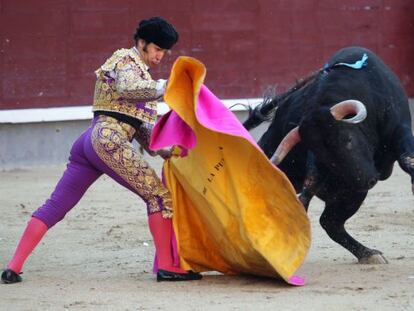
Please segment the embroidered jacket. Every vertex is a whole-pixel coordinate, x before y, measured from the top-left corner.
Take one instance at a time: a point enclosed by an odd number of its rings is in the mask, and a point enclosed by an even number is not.
[[[121,49],[116,51],[95,73],[97,77],[92,111],[107,111],[120,113],[132,117],[149,124],[154,124],[157,116],[157,82],[152,79],[147,66],[140,58],[138,52],[135,48],[129,49]]]

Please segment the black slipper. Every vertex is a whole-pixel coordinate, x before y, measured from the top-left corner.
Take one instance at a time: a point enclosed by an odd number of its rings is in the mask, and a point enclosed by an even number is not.
[[[6,284],[10,284],[15,283],[23,281],[22,280],[21,276],[12,270],[10,269],[5,269],[2,274],[1,277],[2,282]]]
[[[200,280],[202,277],[202,275],[191,271],[187,273],[178,273],[160,269],[158,269],[157,276],[157,280],[158,282],[163,281],[183,281]]]

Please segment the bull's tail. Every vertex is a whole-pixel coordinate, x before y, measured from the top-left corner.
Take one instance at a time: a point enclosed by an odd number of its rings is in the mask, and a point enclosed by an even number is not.
[[[265,93],[263,100],[263,102],[258,105],[253,109],[249,106],[249,115],[245,122],[244,120],[243,126],[248,130],[250,130],[258,126],[262,123],[271,119],[273,115],[273,113],[276,109],[278,105],[277,96],[275,96],[275,92],[274,88],[269,88]]]
[[[305,77],[299,80],[294,86],[284,93],[279,95],[275,95],[274,89],[270,89],[265,93],[264,98],[262,103],[257,106],[253,109],[249,106],[249,114],[248,118],[244,121],[243,125],[248,131],[258,126],[263,122],[271,120],[276,112],[277,109],[280,105],[282,103],[295,92],[301,89],[314,80],[317,75],[323,71],[323,69],[320,69]]]

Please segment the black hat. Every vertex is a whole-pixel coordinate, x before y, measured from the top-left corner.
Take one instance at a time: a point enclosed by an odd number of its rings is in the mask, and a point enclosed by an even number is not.
[[[142,20],[139,25],[134,36],[134,40],[142,39],[149,43],[153,43],[163,49],[170,49],[178,40],[179,36],[177,32],[173,26],[162,18],[160,17],[153,17],[147,20]]]

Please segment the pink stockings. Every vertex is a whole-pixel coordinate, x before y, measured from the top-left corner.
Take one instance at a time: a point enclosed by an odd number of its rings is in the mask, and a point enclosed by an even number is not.
[[[40,220],[36,218],[32,217],[28,223],[26,228],[17,247],[14,255],[12,259],[7,266],[10,269],[19,274],[25,261],[30,254],[40,241],[49,228]]]
[[[160,269],[178,273],[186,273],[186,271],[178,267],[178,265],[174,260],[174,253],[172,248],[173,230],[172,223],[172,219],[168,218],[163,218],[160,212],[156,213],[150,214],[148,220],[150,231],[153,237],[155,247],[156,251],[156,266]]]
[[[172,220],[168,218],[163,218],[160,212],[149,215],[148,220],[150,231],[153,237],[157,257],[157,264],[159,269],[166,270],[171,272],[182,273],[187,272],[176,266],[174,259],[174,254],[171,243],[173,236]],[[21,272],[23,265],[27,258],[38,244],[48,230],[48,228],[44,222],[34,217],[32,217],[28,223],[14,254],[12,260],[8,263],[7,267],[17,273]]]

